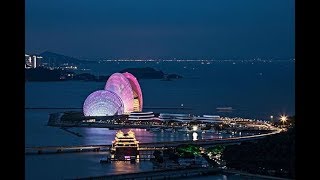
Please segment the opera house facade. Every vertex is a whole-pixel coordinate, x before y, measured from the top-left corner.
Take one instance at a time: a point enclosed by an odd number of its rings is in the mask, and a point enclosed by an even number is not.
[[[127,73],[115,73],[110,76],[105,85],[104,90],[98,90],[90,94],[86,99],[83,105],[83,112],[85,116],[111,116],[116,115],[129,114],[132,112],[141,112],[143,107],[143,101],[142,92],[139,84],[136,78],[130,73],[126,72]]]

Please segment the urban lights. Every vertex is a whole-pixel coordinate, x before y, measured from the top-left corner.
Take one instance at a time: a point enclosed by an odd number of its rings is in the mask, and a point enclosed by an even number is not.
[[[198,129],[198,126],[194,125],[193,127],[192,125],[192,130],[195,131],[199,130]]]

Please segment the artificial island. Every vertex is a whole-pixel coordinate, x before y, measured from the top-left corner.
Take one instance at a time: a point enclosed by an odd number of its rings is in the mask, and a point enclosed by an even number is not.
[[[83,106],[83,111],[69,111],[50,114],[48,125],[50,126],[65,127],[98,127],[115,129],[128,128],[144,128],[153,131],[162,131],[173,132],[177,131],[184,132],[212,132],[216,130],[224,130],[231,132],[251,131],[268,132],[275,130],[275,128],[265,121],[254,121],[250,119],[222,117],[218,115],[205,115],[199,116],[186,113],[173,113],[146,111],[143,111],[143,96],[141,88],[137,78],[127,71],[123,73],[113,73],[108,79],[103,90],[98,90],[91,93],[85,100]],[[163,110],[167,109],[174,110],[181,110],[188,111],[188,107],[179,107],[173,108],[159,107],[153,109]]]

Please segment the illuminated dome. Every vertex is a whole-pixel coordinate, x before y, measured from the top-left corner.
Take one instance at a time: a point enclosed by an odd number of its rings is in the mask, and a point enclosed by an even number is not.
[[[84,103],[83,107],[83,111],[85,116],[99,116],[129,114],[132,112],[141,112],[143,107],[143,103],[142,92],[139,84],[136,78],[130,73],[126,72],[127,73],[115,73],[110,76],[106,83],[104,90],[99,90],[92,93],[88,96]]]
[[[90,94],[86,99],[83,106],[83,112],[85,116],[104,116],[108,115],[109,116],[119,114],[123,114],[124,110],[123,104],[122,101],[118,95],[113,92],[106,90],[99,90]]]
[[[133,111],[134,111],[134,95],[133,90],[129,81],[123,74],[119,73],[113,73],[109,78],[105,86],[105,90],[108,90],[113,92],[117,94],[121,99],[123,103],[124,109],[124,113],[128,114],[129,113]]]
[[[143,103],[142,92],[139,84],[136,78],[137,77],[134,77],[131,73],[125,72],[127,73],[122,73],[129,81],[133,91],[134,95],[134,111],[142,111]]]

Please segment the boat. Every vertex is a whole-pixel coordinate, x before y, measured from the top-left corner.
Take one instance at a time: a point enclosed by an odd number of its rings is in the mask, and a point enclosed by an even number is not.
[[[139,141],[136,140],[134,132],[131,130],[130,129],[127,133],[123,133],[120,129],[117,133],[114,141],[112,141],[111,153],[112,155],[111,159],[118,160],[127,160],[136,159],[136,158],[139,154]]]

